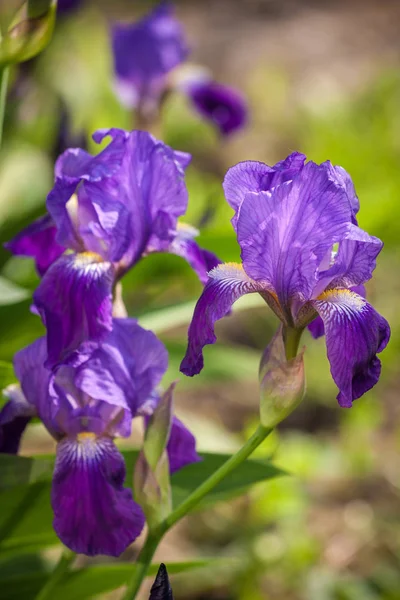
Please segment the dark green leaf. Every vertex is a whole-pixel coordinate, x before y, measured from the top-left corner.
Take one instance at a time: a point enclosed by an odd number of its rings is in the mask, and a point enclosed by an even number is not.
[[[53,461],[49,459],[37,459],[6,454],[0,454],[0,491],[17,485],[33,483],[51,477],[53,469]]]

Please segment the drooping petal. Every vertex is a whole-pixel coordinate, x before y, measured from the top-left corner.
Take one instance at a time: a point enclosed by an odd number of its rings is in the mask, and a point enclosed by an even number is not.
[[[284,160],[277,163],[271,167],[261,162],[253,161],[247,161],[241,162],[230,168],[227,172],[224,179],[223,185],[225,196],[229,204],[235,211],[235,215],[232,220],[232,225],[236,228],[238,210],[246,195],[251,192],[257,193],[261,191],[269,191],[274,187],[288,181],[292,180],[303,167],[306,159],[305,155],[295,151]]]
[[[31,419],[36,413],[35,407],[28,403],[19,385],[13,384],[3,390],[4,396],[8,397],[8,402],[3,406],[0,412],[0,453],[16,454],[18,452],[21,438],[24,431]]]
[[[88,347],[87,358],[76,368],[75,379],[77,387],[94,399],[108,401],[119,406],[128,406],[134,417],[140,408],[148,399],[152,392],[160,382],[167,368],[168,362],[168,354],[164,345],[153,333],[140,327],[135,320],[127,318],[113,319],[112,331],[108,333],[101,344],[93,348]],[[85,345],[79,351],[85,353]]]
[[[69,548],[75,552],[92,556],[102,554],[112,556],[119,556],[136,538],[143,528],[145,519],[142,509],[133,501],[131,491],[124,488],[125,474],[125,466],[123,458],[110,438],[97,438],[92,434],[82,434],[76,439],[66,438],[58,444],[51,499],[54,513],[54,528],[61,541]]]
[[[325,328],[328,359],[330,363],[332,376],[339,389],[338,402],[343,407],[351,407],[353,401],[361,396],[375,385],[378,381],[382,365],[376,355],[386,347],[390,337],[390,329],[387,322],[365,299],[351,291],[343,289],[335,289],[323,293],[313,304],[323,320]]]
[[[48,356],[45,365],[51,368],[64,359],[85,340],[101,340],[112,327],[112,296],[111,292],[114,274],[111,263],[103,262],[100,257],[92,253],[72,254],[63,256],[50,267],[34,294],[34,303],[42,318],[47,330],[47,338]]]
[[[11,251],[14,255],[21,256],[26,256],[34,258],[38,273],[42,276],[53,262],[63,254],[65,248],[56,242],[56,238],[57,230],[49,214],[45,215],[36,220],[18,234],[10,241],[4,244],[5,248]]]
[[[324,323],[321,317],[319,315],[310,323],[309,323],[307,327],[311,334],[314,339],[317,339],[321,337],[325,334],[325,330]],[[350,290],[356,294],[360,295],[361,297],[366,298],[366,290],[364,285],[360,285],[349,288]]]
[[[200,247],[196,242],[194,238],[199,234],[198,230],[188,225],[178,224],[178,228],[175,236],[169,246],[167,251],[173,254],[180,256],[186,260],[196,273],[203,284],[207,283],[208,277],[208,272],[221,263],[214,253]],[[158,251],[155,247],[153,251]]]
[[[353,213],[352,222],[357,226],[356,215],[358,212],[360,207],[359,200],[356,193],[355,189],[354,184],[350,176],[344,168],[340,166],[336,166],[332,165],[328,160],[326,164],[329,164],[332,170],[332,175],[336,182],[344,188],[347,194]]]
[[[181,364],[181,372],[189,376],[197,375],[202,369],[204,364],[202,350],[205,345],[215,343],[216,339],[214,328],[215,322],[228,314],[234,302],[245,294],[251,293],[263,290],[263,286],[249,278],[239,264],[227,263],[218,266],[209,273],[209,279],[196,305],[193,317],[188,332],[188,347],[184,358]]]
[[[196,440],[193,434],[189,430],[177,417],[173,417],[173,419],[170,434],[167,446],[167,451],[169,462],[170,472],[173,473],[178,470],[187,465],[201,460],[201,458],[196,451]]]
[[[170,3],[162,2],[152,12],[139,22],[131,24],[115,24],[112,29],[112,46],[114,62],[114,68],[119,90],[123,87],[124,92],[120,97],[124,104],[134,107],[148,103],[156,104],[166,84],[165,75],[179,64],[184,61],[188,53],[188,49],[181,24],[175,18]]]
[[[331,180],[326,166],[308,162],[292,181],[276,187],[270,192],[262,192],[246,195],[241,205],[237,225],[238,239],[242,252],[243,265],[248,276],[257,281],[265,281],[275,292],[284,311],[288,316],[290,300],[295,297],[305,300],[311,299],[317,280],[317,270],[321,262],[333,245],[346,237],[351,221],[352,212],[345,191]]]
[[[191,83],[182,87],[201,116],[211,121],[219,130],[222,135],[228,135],[241,128],[246,124],[248,113],[247,103],[241,93],[230,87],[222,85],[214,81],[205,80]]]

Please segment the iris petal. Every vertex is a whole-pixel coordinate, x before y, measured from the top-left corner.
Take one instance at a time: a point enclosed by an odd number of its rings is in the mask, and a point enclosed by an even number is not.
[[[133,500],[130,490],[124,488],[125,474],[125,466],[123,458],[110,438],[97,438],[92,434],[80,434],[76,440],[67,438],[58,444],[52,491],[52,505],[54,513],[54,528],[61,541],[72,551],[92,556],[100,554],[118,556],[137,538],[143,528],[145,519],[142,509]]]
[[[227,263],[218,266],[209,273],[209,279],[196,305],[194,313],[188,334],[188,347],[184,358],[181,364],[181,372],[188,376],[192,376],[200,372],[204,365],[202,350],[205,345],[215,343],[216,339],[214,328],[215,322],[228,314],[234,302],[245,294],[252,293],[263,290],[263,286],[249,278],[239,264]]]
[[[378,381],[382,365],[376,355],[386,347],[390,337],[390,329],[387,322],[365,299],[351,291],[343,289],[326,291],[313,304],[324,322],[328,357],[330,363],[332,376],[339,389],[339,393],[337,397],[339,404],[344,407],[351,407],[353,401],[361,396],[375,385]]]
[[[65,248],[56,242],[56,238],[57,230],[49,214],[45,215],[36,220],[23,230],[9,242],[5,243],[5,247],[15,255],[22,256],[28,256],[35,259],[36,266],[38,273],[42,276],[53,262],[63,254]]]
[[[178,470],[189,464],[200,461],[201,457],[196,453],[196,440],[194,436],[190,431],[177,417],[173,417],[170,435],[167,446],[167,451],[169,462],[170,472],[173,473]]]
[[[51,266],[34,294],[34,303],[44,321],[47,331],[48,358],[45,365],[52,368],[80,345],[85,340],[100,340],[112,327],[112,288],[114,272],[111,263],[101,261],[100,257],[91,253],[65,255]]]
[[[0,412],[0,453],[16,454],[19,450],[19,446],[22,435],[31,419],[36,413],[35,407],[28,403],[19,385],[12,384],[3,391],[4,396],[8,397],[8,402],[3,406]]]

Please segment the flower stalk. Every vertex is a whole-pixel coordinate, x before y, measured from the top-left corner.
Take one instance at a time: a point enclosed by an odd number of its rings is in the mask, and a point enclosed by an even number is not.
[[[5,115],[6,102],[8,85],[9,73],[9,67],[7,66],[0,70],[0,147],[1,147],[3,136],[4,119]]]
[[[64,549],[58,563],[46,583],[42,588],[36,598],[36,600],[51,600],[54,596],[54,592],[56,588],[68,570],[75,558],[76,554],[65,548]]]

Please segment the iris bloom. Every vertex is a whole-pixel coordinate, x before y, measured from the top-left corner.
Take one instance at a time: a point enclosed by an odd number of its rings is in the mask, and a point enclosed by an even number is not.
[[[101,345],[88,341],[54,372],[44,367],[46,352],[45,338],[41,338],[15,355],[14,366],[21,388],[13,386],[6,391],[10,400],[0,414],[0,429],[10,430],[12,412],[16,420],[20,415],[37,414],[57,442],[56,460],[53,478],[51,500],[54,513],[54,528],[61,541],[73,551],[89,555],[103,554],[119,556],[140,533],[144,524],[144,515],[139,505],[133,501],[131,491],[124,487],[125,475],[124,460],[113,440],[117,437],[130,436],[132,418],[138,416],[149,417],[157,404],[157,387],[167,367],[168,357],[166,349],[152,332],[144,330],[133,319],[114,319],[113,328]],[[167,448],[171,472],[199,459],[195,450],[195,438],[176,417],[173,422]]]
[[[136,23],[130,24],[115,24],[112,29],[112,45],[114,64],[116,91],[122,103],[129,108],[136,108],[140,114],[146,116],[156,112],[165,94],[175,88],[186,94],[192,105],[199,114],[212,122],[219,130],[221,134],[226,135],[242,127],[247,119],[247,105],[241,94],[232,88],[217,83],[209,76],[204,77],[204,69],[199,78],[193,76],[198,70],[187,69],[188,78],[177,75],[180,71],[178,67],[186,61],[189,51],[182,26],[174,16],[171,5],[167,2],[161,2],[152,12]]]
[[[98,131],[93,138],[100,143],[106,135],[113,139],[102,152],[94,156],[78,148],[68,150],[59,157],[55,169],[55,184],[47,199],[48,215],[35,222],[6,245],[14,254],[34,256],[42,280],[34,295],[34,307],[40,314],[47,329],[48,357],[45,365],[51,367],[62,361],[85,340],[101,340],[112,328],[112,292],[118,280],[144,256],[152,252],[171,252],[184,257],[198,274],[203,283],[207,280],[207,271],[219,262],[213,254],[200,248],[193,239],[197,232],[193,228],[178,226],[177,219],[186,212],[188,196],[184,180],[184,169],[190,161],[190,155],[175,151],[143,131],[126,132],[118,129]]]
[[[390,337],[389,324],[357,291],[363,291],[362,285],[371,278],[383,242],[358,227],[356,217],[359,205],[351,178],[343,168],[333,165],[328,161],[320,165],[310,162],[305,164],[306,156],[294,152],[285,160],[271,167],[259,162],[250,161],[237,164],[228,171],[224,181],[226,199],[235,212],[232,221],[241,250],[242,264],[227,263],[218,266],[209,273],[209,280],[197,304],[189,331],[188,349],[181,366],[182,372],[191,376],[200,372],[203,366],[202,348],[215,342],[214,323],[228,313],[233,303],[244,294],[258,292],[282,322],[287,343],[299,337],[309,323],[316,336],[325,332],[328,357],[332,376],[339,389],[338,400],[341,406],[346,407],[375,385],[379,379],[381,364],[376,355],[384,349]]]

